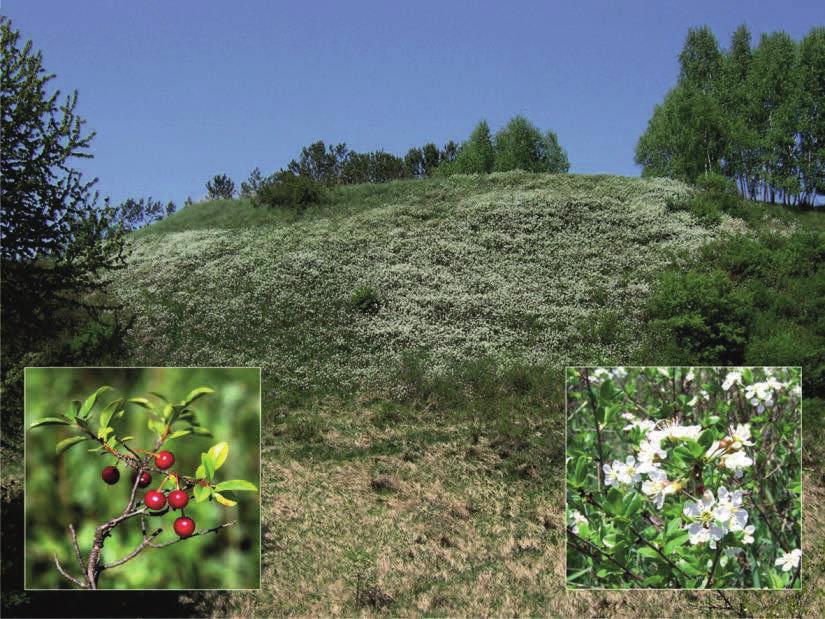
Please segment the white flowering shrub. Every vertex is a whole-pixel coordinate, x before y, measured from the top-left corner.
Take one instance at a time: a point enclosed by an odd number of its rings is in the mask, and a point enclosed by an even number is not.
[[[566,372],[567,406],[567,583],[572,588],[800,588],[801,563],[801,391],[800,368],[568,368]]]

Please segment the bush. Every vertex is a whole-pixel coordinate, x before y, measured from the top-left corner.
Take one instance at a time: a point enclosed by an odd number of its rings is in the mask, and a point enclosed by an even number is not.
[[[362,285],[355,290],[350,298],[349,303],[350,307],[364,314],[372,315],[377,314],[381,306],[381,300],[378,291],[370,285]]]
[[[717,225],[720,221],[723,213],[742,218],[750,219],[752,215],[746,208],[746,203],[740,197],[733,181],[719,174],[707,174],[698,178],[696,182],[697,191],[689,195],[667,203],[667,208],[672,211],[686,211],[692,213],[703,225]]]
[[[320,183],[308,177],[293,174],[287,171],[282,171],[273,175],[261,183],[260,187],[253,197],[253,204],[266,206],[274,208],[281,207],[294,208],[300,211],[311,205],[320,204],[324,197],[324,190]]]
[[[753,318],[753,301],[748,291],[737,288],[725,272],[720,269],[714,269],[708,272],[694,270],[683,273],[672,271],[665,272],[649,302],[648,309],[654,332],[664,333],[665,338],[674,340],[680,349],[689,355],[689,359],[702,362],[738,363],[742,361]]]

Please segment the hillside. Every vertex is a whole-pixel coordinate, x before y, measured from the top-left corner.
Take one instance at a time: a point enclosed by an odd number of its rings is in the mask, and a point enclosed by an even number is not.
[[[329,205],[298,219],[236,202],[197,204],[135,235],[129,266],[116,285],[121,299],[139,315],[131,334],[137,364],[261,365],[280,389],[317,392],[357,387],[384,392],[394,388],[390,370],[399,366],[402,351],[419,351],[428,358],[428,372],[443,370],[452,362],[486,357],[501,363],[556,364],[572,360],[629,359],[638,342],[634,328],[651,277],[670,260],[671,251],[696,247],[714,235],[683,214],[664,214],[664,202],[687,190],[679,182],[599,176],[562,176],[507,173],[481,177],[466,177],[340,188]],[[594,330],[605,343],[594,347]]]
[[[116,282],[117,295],[136,312],[129,363],[152,365],[261,365],[264,373],[263,532],[263,592],[186,598],[201,612],[242,615],[419,614],[585,614],[610,602],[597,597],[564,596],[563,443],[563,393],[560,368],[563,363],[634,360],[644,341],[641,314],[653,277],[680,255],[681,259],[725,229],[740,229],[741,222],[726,217],[718,229],[701,228],[689,214],[667,212],[665,202],[689,190],[679,182],[602,176],[560,176],[507,173],[339,188],[326,205],[300,216],[254,208],[242,201],[198,204],[134,235],[129,265]],[[645,594],[635,608],[661,615],[661,595]]]

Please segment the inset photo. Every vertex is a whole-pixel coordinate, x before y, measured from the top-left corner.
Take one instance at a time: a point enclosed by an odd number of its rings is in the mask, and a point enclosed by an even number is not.
[[[259,368],[25,368],[25,588],[29,590],[58,589],[186,589],[260,589],[260,448],[261,380]]]
[[[566,368],[566,569],[567,589],[683,588],[688,589],[801,589],[801,543],[801,368],[795,367],[769,368],[658,367]]]

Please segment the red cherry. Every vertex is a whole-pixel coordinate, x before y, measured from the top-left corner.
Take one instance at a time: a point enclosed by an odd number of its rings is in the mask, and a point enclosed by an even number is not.
[[[138,487],[143,488],[147,487],[152,481],[152,477],[150,473],[143,470],[140,474],[140,479],[138,482]],[[136,472],[132,474],[132,484],[134,484],[137,478],[137,474]]]
[[[168,451],[161,451],[156,455],[155,459],[155,463],[158,468],[164,471],[174,465],[175,461],[174,455]]]
[[[189,498],[185,491],[180,490],[175,490],[169,494],[167,498],[170,506],[174,509],[182,509],[188,504]]]
[[[161,492],[154,490],[149,490],[144,497],[144,504],[152,510],[160,510],[166,505],[166,496]]]
[[[107,466],[102,469],[101,473],[101,477],[103,481],[110,485],[116,484],[120,478],[120,474],[117,468],[113,466]]]
[[[195,532],[195,523],[190,517],[180,517],[175,520],[173,527],[176,533],[182,538],[190,537]]]

